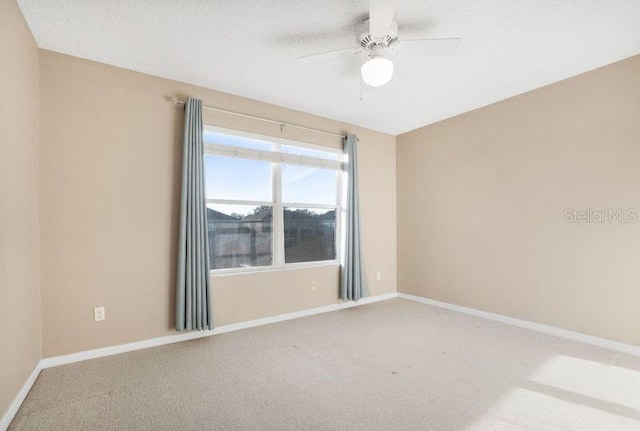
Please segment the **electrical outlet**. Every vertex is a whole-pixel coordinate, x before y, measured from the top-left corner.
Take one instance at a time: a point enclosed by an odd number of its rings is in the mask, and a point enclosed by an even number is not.
[[[383,272],[380,271],[376,272],[376,280],[380,281],[381,279],[382,281],[382,273]]]
[[[94,322],[102,321],[105,320],[106,316],[105,315],[105,307],[103,306],[99,307],[95,307],[94,310]]]
[[[310,283],[310,290],[314,291],[317,290],[317,281],[315,280],[311,280]]]

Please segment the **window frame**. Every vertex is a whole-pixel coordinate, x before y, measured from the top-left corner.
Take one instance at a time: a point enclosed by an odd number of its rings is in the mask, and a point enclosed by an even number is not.
[[[222,204],[268,206],[272,207],[272,238],[271,242],[272,260],[271,265],[232,268],[210,269],[210,276],[219,276],[267,272],[315,267],[340,265],[342,256],[342,228],[344,215],[343,194],[343,187],[345,155],[342,149],[236,130],[205,124],[202,130],[269,142],[272,146],[271,151],[236,147],[204,142],[203,158],[208,155],[263,160],[272,162],[272,201],[256,201],[206,198],[206,204]],[[335,258],[330,260],[285,263],[284,207],[334,210],[336,218],[334,240]],[[311,204],[295,202],[283,202],[282,185],[282,164],[289,164],[336,170],[336,204]],[[331,160],[279,152],[281,144],[333,153],[337,156],[335,161]]]

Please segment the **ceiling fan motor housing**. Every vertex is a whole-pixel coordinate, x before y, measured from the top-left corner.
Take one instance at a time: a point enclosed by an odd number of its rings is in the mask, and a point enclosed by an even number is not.
[[[369,50],[376,46],[387,47],[398,40],[398,28],[396,22],[392,20],[388,33],[384,37],[375,39],[370,35],[369,28],[369,20],[367,19],[358,26],[357,33],[357,43],[363,48]]]

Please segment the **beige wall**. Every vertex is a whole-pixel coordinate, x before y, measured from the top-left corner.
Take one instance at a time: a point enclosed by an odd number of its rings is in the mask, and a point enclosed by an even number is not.
[[[398,291],[552,325],[640,346],[640,223],[566,224],[564,209],[640,208],[640,55],[626,60],[397,137],[398,205]]]
[[[40,329],[40,286],[38,228],[38,72],[38,50],[32,37],[14,0],[0,0],[0,93],[3,99],[0,105],[0,419],[4,415],[9,405],[34,369],[41,356]]]
[[[192,95],[203,99],[205,104],[337,132],[353,131],[360,136],[360,168],[365,252],[372,295],[395,292],[396,277],[395,184],[395,137],[251,100],[51,52],[41,51],[41,141],[40,212],[43,280],[43,355],[47,357],[172,334],[178,212],[182,110],[168,101],[167,97]],[[336,303],[338,291],[338,266],[247,275],[216,277],[213,284],[215,324],[220,325]],[[278,126],[205,112],[205,123],[337,146],[339,141],[320,135],[285,130],[282,135]],[[92,307],[106,305],[106,322],[92,322]],[[318,289],[312,292],[308,286],[311,279],[318,280]],[[375,281],[375,271],[384,273],[381,281]]]

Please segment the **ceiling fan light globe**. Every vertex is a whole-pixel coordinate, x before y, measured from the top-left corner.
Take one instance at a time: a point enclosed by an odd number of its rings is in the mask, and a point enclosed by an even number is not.
[[[389,82],[393,75],[394,66],[392,61],[385,57],[377,55],[369,58],[361,67],[361,75],[364,82],[371,87],[380,87]]]

